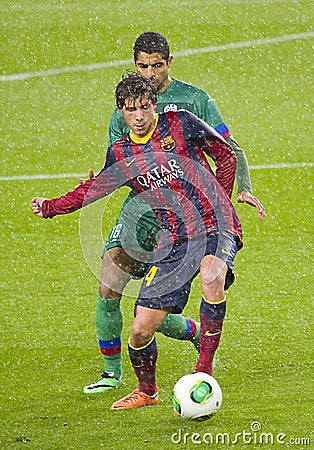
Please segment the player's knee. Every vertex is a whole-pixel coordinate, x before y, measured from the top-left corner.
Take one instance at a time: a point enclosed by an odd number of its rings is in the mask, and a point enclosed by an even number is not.
[[[225,281],[225,277],[221,277],[219,276],[209,284],[206,283],[202,284],[203,295],[206,301],[211,302],[215,302],[219,301],[224,298],[225,294],[224,289]]]
[[[200,270],[201,280],[203,286],[207,285],[211,285],[215,288],[220,285],[224,285],[225,278],[228,268],[227,264],[219,258],[212,255],[206,255],[202,261]]]
[[[144,327],[137,324],[133,324],[132,328],[130,341],[133,347],[138,348],[142,347],[148,344],[151,340],[153,335],[151,331],[147,328]]]
[[[104,266],[104,264],[102,268],[100,283],[99,286],[99,292],[102,298],[105,299],[113,299],[118,298],[121,294],[119,291],[118,287],[118,283],[116,281],[112,271],[108,272]],[[108,282],[109,280],[110,284]]]
[[[107,300],[119,298],[121,295],[126,283],[122,283],[118,278],[113,276],[105,277],[102,275],[106,272],[102,272],[102,274],[99,286],[99,291],[100,295],[102,298]]]
[[[220,301],[224,296],[224,291],[226,275],[228,268],[226,264],[217,258],[213,258],[209,265],[202,267],[201,276],[201,281],[204,299],[205,298],[207,301],[212,302]]]
[[[212,271],[206,272],[208,273],[202,275],[201,278],[202,286],[205,287],[209,287],[213,289],[219,289],[224,286],[226,273],[223,269],[219,271],[211,272]]]

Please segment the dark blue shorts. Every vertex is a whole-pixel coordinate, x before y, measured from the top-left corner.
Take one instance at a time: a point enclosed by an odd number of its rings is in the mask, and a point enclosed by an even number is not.
[[[228,270],[225,282],[225,290],[227,290],[234,281],[234,261],[237,251],[237,246],[235,237],[228,233],[216,233],[205,236],[204,235],[183,242],[175,243],[168,254],[160,259],[151,264],[144,278],[136,304],[145,307],[153,309],[161,309],[172,308],[172,313],[181,313],[187,303],[191,287],[192,281],[199,272],[200,266],[202,259],[205,255],[214,255],[224,261],[228,266]]]

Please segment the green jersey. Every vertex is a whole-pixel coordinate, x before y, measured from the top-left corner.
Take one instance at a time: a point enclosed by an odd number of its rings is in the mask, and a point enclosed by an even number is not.
[[[212,97],[208,93],[201,89],[186,83],[177,80],[173,80],[164,92],[157,94],[157,101],[156,112],[176,111],[180,109],[188,110],[206,122],[225,138],[232,147],[236,154],[238,162],[237,167],[236,180],[238,187],[238,192],[245,191],[252,193],[252,189],[247,160],[244,153],[232,136],[228,127],[224,122],[220,112]],[[126,124],[123,116],[117,108],[116,108],[111,118],[109,129],[109,143],[111,144],[129,132],[129,128]]]

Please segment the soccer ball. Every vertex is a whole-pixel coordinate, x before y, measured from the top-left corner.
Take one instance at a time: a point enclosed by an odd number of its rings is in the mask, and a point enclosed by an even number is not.
[[[206,373],[198,372],[197,373],[189,374],[182,377],[177,381],[173,389],[172,400],[174,407],[174,412],[183,418],[199,421],[207,420],[217,413],[222,403],[222,394],[221,389],[216,379]]]

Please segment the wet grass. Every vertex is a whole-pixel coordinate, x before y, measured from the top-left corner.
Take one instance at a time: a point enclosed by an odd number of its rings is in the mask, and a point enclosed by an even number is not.
[[[265,204],[267,215],[264,223],[258,222],[255,211],[244,204],[236,207],[243,223],[245,245],[236,260],[236,282],[228,294],[228,311],[220,352],[220,362],[215,374],[223,389],[223,403],[220,413],[206,423],[185,422],[173,414],[170,397],[173,385],[180,376],[193,370],[196,356],[191,346],[159,336],[158,381],[161,401],[157,406],[128,412],[108,411],[112,402],[135,387],[135,378],[127,358],[126,345],[132,320],[134,297],[124,297],[123,359],[125,383],[121,389],[103,396],[88,397],[81,392],[84,385],[94,380],[103,368],[98,351],[94,323],[98,258],[102,243],[95,239],[95,228],[78,213],[46,221],[33,217],[30,207],[30,199],[37,194],[50,197],[64,193],[78,182],[76,178],[44,180],[1,180],[1,351],[0,447],[4,449],[26,448],[39,449],[157,449],[206,447],[217,448],[282,448],[294,444],[301,448],[310,448],[306,439],[312,439],[311,381],[313,352],[312,311],[312,276],[311,272],[313,203],[312,196],[313,167],[256,169],[251,172],[255,193]],[[159,2],[158,11],[152,2],[55,2],[3,1],[0,7],[2,27],[3,74],[11,74],[131,58],[133,41],[137,34],[148,29],[159,30],[168,37],[175,51],[310,31],[310,2],[215,2],[204,6],[203,2]],[[245,150],[251,165],[311,162],[313,153],[309,127],[311,106],[309,63],[311,38],[275,44],[176,58],[172,70],[173,76],[202,87],[213,95],[233,133]],[[33,78],[22,81],[0,82],[0,92],[4,110],[1,120],[2,176],[33,174],[85,173],[90,167],[99,170],[104,160],[109,119],[113,106],[115,85],[128,65],[105,69]],[[98,238],[109,231],[123,198],[122,192],[108,206]],[[201,290],[196,279],[186,313],[197,318]],[[85,259],[89,238],[94,251]],[[86,239],[81,247],[82,231]]]

